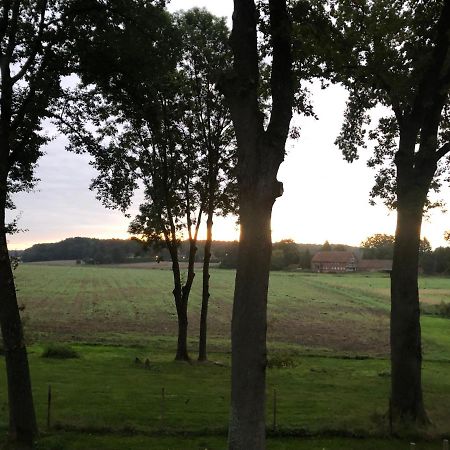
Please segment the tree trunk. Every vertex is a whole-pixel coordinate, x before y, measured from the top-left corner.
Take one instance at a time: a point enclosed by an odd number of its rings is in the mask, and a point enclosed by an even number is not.
[[[423,209],[423,205],[413,204],[399,194],[398,203],[397,226],[396,230],[392,273],[391,278],[391,324],[390,331],[391,353],[391,404],[393,417],[402,421],[426,422],[427,418],[423,403],[421,373],[422,360],[420,314],[418,287],[418,268],[420,237]]]
[[[175,360],[180,361],[188,361],[190,360],[187,348],[188,317],[187,316],[187,303],[181,302],[177,306],[178,328],[177,350]]]
[[[270,83],[272,100],[271,113],[268,125],[264,128],[264,116],[259,105],[259,57],[257,47],[257,12],[254,0],[234,0],[233,29],[230,41],[234,56],[234,78],[230,78],[226,94],[228,98],[238,146],[238,172],[240,224],[241,228],[238,263],[234,296],[232,324],[232,368],[231,409],[228,442],[230,450],[265,450],[265,379],[266,357],[267,301],[271,252],[271,214],[275,199],[282,194],[281,184],[276,180],[278,169],[284,158],[285,145],[292,115],[293,95],[291,25],[286,0],[269,0],[270,30],[272,50],[272,70]]]
[[[232,322],[232,369],[231,414],[229,434],[229,450],[257,449],[265,449],[265,379],[266,357],[267,300],[271,251],[272,247],[270,222],[273,202],[258,201],[252,194],[245,199],[241,199],[240,210],[241,230]]]
[[[174,285],[173,293],[176,309],[178,326],[177,347],[175,360],[185,361],[189,361],[189,357],[187,347],[187,333],[188,329],[187,306],[183,301],[183,290],[181,280],[181,275],[178,256],[178,251],[175,243],[171,243],[169,239],[166,239],[166,244],[172,259],[172,269]]]
[[[31,448],[37,432],[37,427],[32,394],[29,367],[21,320],[17,302],[14,280],[8,253],[6,237],[3,225],[3,230],[0,236],[0,322],[4,348],[7,376],[10,426],[9,427],[10,439],[19,443],[26,448]],[[3,211],[3,224],[4,222],[4,209]]]
[[[200,322],[199,343],[199,350],[198,361],[207,361],[207,320],[209,301],[210,294],[209,289],[210,272],[209,271],[211,257],[212,237],[213,215],[211,208],[208,212],[207,225],[207,235],[204,250],[203,269],[202,292],[202,301]]]

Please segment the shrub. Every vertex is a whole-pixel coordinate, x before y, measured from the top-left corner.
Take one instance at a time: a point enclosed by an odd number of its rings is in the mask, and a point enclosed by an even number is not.
[[[450,318],[450,303],[447,303],[442,301],[437,307],[437,313],[438,315],[443,317]]]
[[[46,346],[41,356],[45,358],[66,359],[79,358],[79,354],[72,348],[70,346],[58,344],[51,344]]]
[[[278,354],[268,358],[267,365],[268,369],[278,368],[276,369],[287,368],[294,368],[295,364],[293,358],[288,355]]]

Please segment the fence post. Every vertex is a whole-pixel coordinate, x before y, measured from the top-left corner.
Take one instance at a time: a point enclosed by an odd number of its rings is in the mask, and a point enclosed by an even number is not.
[[[166,388],[162,387],[161,392],[161,428],[165,427],[164,426],[165,410],[165,389]]]
[[[449,441],[446,439],[444,439],[443,442],[443,450],[449,450]]]
[[[389,397],[389,407],[388,414],[389,426],[389,430],[391,437],[393,434],[393,425],[392,408],[392,399],[393,398]]]
[[[416,444],[412,442],[411,441],[410,446],[411,450],[415,450],[416,448]]]
[[[276,431],[277,427],[277,391],[275,388],[273,391],[273,431]]]
[[[47,405],[47,429],[50,430],[51,426],[51,408],[52,396],[51,385],[48,385]]]

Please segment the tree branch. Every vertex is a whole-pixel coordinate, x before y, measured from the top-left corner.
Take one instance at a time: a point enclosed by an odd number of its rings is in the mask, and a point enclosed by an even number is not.
[[[276,143],[276,146],[282,148],[284,157],[284,145],[289,129],[291,119],[294,96],[294,85],[292,71],[292,26],[285,0],[269,0],[270,19],[273,53],[272,70],[270,83],[271,87],[272,103],[271,117],[267,131],[269,141]]]
[[[0,20],[0,42],[3,41],[4,37],[5,37],[8,26],[9,18],[8,18],[11,7],[11,1],[9,0],[4,0],[3,3],[3,14]]]
[[[234,57],[233,66],[233,76],[224,86],[234,120],[237,139],[242,142],[246,142],[246,147],[250,148],[248,140],[257,136],[263,131],[258,101],[259,69],[259,61],[257,49],[257,11],[253,0],[234,0],[233,28],[230,39],[230,44],[232,48]],[[254,147],[255,141],[250,146]]]
[[[17,26],[20,10],[20,6],[21,0],[15,0],[12,11],[12,15],[11,20],[9,24],[8,41],[5,54],[8,65],[11,60],[12,54],[16,45]]]
[[[420,122],[429,115],[429,110],[433,108],[438,98],[446,94],[450,80],[450,0],[445,0],[442,11],[436,26],[436,31],[435,46],[432,53],[432,60],[427,71],[424,74],[416,96],[411,116],[419,118]]]
[[[47,0],[43,0],[41,6],[40,13],[40,17],[37,35],[31,45],[31,53],[28,58],[23,65],[16,75],[11,78],[12,85],[14,84],[22,78],[26,74],[28,70],[34,62],[42,42],[42,38],[45,26],[45,14],[47,7]]]
[[[450,152],[450,142],[447,142],[444,144],[436,151],[435,156],[435,160],[438,161],[443,157]]]

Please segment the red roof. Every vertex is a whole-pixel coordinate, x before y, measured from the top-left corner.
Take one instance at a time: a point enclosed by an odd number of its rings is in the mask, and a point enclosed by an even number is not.
[[[347,263],[352,261],[355,259],[355,255],[351,252],[345,251],[322,251],[317,253],[313,256],[312,261],[314,263]]]

